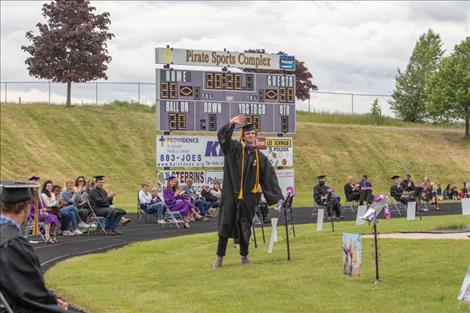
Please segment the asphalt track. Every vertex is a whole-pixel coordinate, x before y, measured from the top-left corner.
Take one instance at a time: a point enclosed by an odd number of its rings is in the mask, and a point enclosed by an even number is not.
[[[101,234],[86,234],[78,236],[58,236],[59,243],[51,245],[47,244],[39,243],[34,244],[35,251],[39,258],[43,271],[46,271],[59,262],[68,258],[76,256],[94,253],[101,253],[113,249],[119,248],[135,242],[202,233],[216,232],[217,228],[217,219],[205,222],[191,222],[192,230],[182,229],[178,229],[173,225],[166,225],[163,229],[161,224],[151,224],[137,223],[137,213],[128,213],[128,217],[132,219],[132,222],[126,226],[120,226],[119,229],[124,234],[117,236],[105,236]],[[424,213],[422,217],[440,215],[461,214],[461,203],[453,203],[451,204],[440,204],[440,211],[429,211]],[[295,208],[293,211],[295,224],[302,224],[315,223],[317,218],[311,219],[312,208]],[[270,210],[269,217],[279,217],[278,225],[284,225],[284,217],[274,210]],[[344,221],[355,220],[356,216],[349,209],[347,212],[343,212]],[[260,226],[257,226],[257,238],[261,241],[261,235]],[[399,217],[397,213],[393,212],[393,218]],[[217,240],[214,233],[214,241]]]

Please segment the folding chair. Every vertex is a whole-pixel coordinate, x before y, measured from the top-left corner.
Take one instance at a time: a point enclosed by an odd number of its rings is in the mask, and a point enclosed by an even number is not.
[[[318,216],[318,210],[320,209],[324,209],[324,212],[327,212],[327,207],[324,205],[319,205],[315,204],[312,211],[311,218],[313,219],[317,214]]]
[[[29,240],[29,238],[33,237],[34,221],[34,219],[30,218],[29,217],[26,226],[24,226],[23,231],[24,234],[27,239]],[[44,231],[45,223],[43,222],[38,222],[39,232],[39,234],[41,238],[44,243],[48,243],[47,242],[42,232]]]
[[[350,209],[353,214],[354,214],[358,206],[358,202],[355,200],[351,200],[353,201],[347,201],[342,208],[345,212],[346,209]]]
[[[209,208],[208,213],[210,213],[214,218],[218,216],[219,212],[219,205],[215,204],[213,205]]]
[[[390,203],[389,207],[390,213],[393,211],[397,212],[400,216],[402,215],[401,210],[405,211],[406,209],[405,205],[403,203],[399,202],[398,202],[392,197],[390,197]]]
[[[144,224],[150,223],[152,222],[155,215],[151,214],[149,214],[142,209],[139,199],[139,192],[137,192],[137,222],[140,223],[146,223]]]
[[[164,217],[164,224],[163,222],[162,227],[163,229],[166,223],[177,225],[176,226],[179,230],[180,228],[179,223],[184,223],[184,219],[180,211],[170,211],[167,206]]]
[[[90,210],[91,210],[90,214],[88,218],[88,223],[90,226],[88,229],[87,234],[90,234],[90,232],[96,232],[98,229],[99,226],[107,237],[107,233],[105,229],[104,224],[106,219],[105,217],[97,216],[95,212],[88,199],[87,200],[87,204]],[[98,226],[92,228],[91,226],[93,223]]]

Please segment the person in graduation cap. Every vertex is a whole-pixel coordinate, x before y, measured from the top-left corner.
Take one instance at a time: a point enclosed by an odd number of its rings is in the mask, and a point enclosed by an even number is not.
[[[401,176],[395,175],[390,178],[393,180],[393,184],[390,188],[390,195],[397,201],[402,203],[406,205],[407,203],[411,201],[415,201],[415,197],[413,197],[411,193],[408,193],[404,192],[402,185],[400,183],[400,177]]]
[[[95,188],[90,190],[89,199],[91,205],[97,216],[101,216],[106,217],[105,230],[108,233],[112,235],[121,235],[121,232],[117,231],[117,227],[120,221],[123,223],[121,219],[127,212],[123,209],[112,206],[113,202],[113,199],[116,194],[115,192],[107,192],[104,188],[104,175],[98,175],[94,176],[95,180]]]
[[[326,185],[326,175],[321,175],[317,177],[318,183],[313,189],[313,197],[316,204],[319,205],[326,206],[327,210],[327,214],[328,219],[332,219],[332,211],[335,210],[335,218],[340,219],[344,219],[341,215],[340,204],[340,198],[333,194],[333,189]]]
[[[0,181],[0,186],[2,187],[0,207],[0,291],[13,312],[17,313],[24,312],[61,312],[70,311],[66,302],[58,298],[46,288],[39,261],[31,245],[21,232],[21,226],[26,223],[29,215],[32,197],[30,189],[41,187],[37,182]]]
[[[222,264],[229,238],[233,238],[240,246],[241,264],[249,264],[248,249],[251,234],[252,224],[256,206],[260,200],[261,187],[266,201],[270,205],[277,203],[283,198],[276,174],[270,162],[264,154],[255,147],[256,133],[255,126],[251,124],[244,125],[240,132],[240,141],[233,140],[232,137],[235,126],[245,123],[245,115],[237,115],[218,131],[218,140],[224,155],[224,171],[222,193],[218,224],[218,242],[216,258],[213,264],[214,269],[219,268]]]

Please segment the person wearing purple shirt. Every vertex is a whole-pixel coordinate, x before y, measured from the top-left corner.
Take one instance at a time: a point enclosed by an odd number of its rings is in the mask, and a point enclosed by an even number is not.
[[[179,188],[177,179],[173,176],[167,177],[167,187],[163,191],[164,202],[167,206],[169,210],[173,212],[178,211],[183,215],[184,219],[184,227],[190,229],[189,222],[189,216],[191,212],[196,215],[196,218],[200,219],[201,217],[195,211],[192,204],[190,199],[186,199],[183,197],[184,191]]]

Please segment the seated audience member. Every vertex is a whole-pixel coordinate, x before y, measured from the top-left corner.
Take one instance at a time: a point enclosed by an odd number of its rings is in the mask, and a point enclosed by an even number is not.
[[[170,211],[175,212],[180,212],[184,219],[184,227],[190,229],[189,220],[190,222],[190,215],[191,213],[195,214],[196,213],[191,201],[183,196],[184,192],[183,190],[179,188],[177,179],[173,176],[167,177],[167,185],[163,192],[164,201]]]
[[[407,173],[409,174],[406,174],[406,178],[402,181],[400,185],[403,192],[414,192],[415,188],[416,190],[414,182],[411,179],[411,174]]]
[[[66,211],[70,212],[70,227],[69,227],[72,231],[72,235],[79,235],[83,233],[79,230],[79,224],[81,221],[81,219],[79,215],[77,207],[72,203],[70,203],[62,198],[62,187],[58,185],[53,185],[53,192],[59,204],[59,209],[60,214],[61,216],[64,211]],[[84,226],[85,228],[88,226]]]
[[[321,205],[326,206],[329,220],[332,216],[332,210],[335,210],[336,218],[344,219],[341,215],[340,206],[340,201],[339,197],[335,196],[333,193],[333,189],[326,185],[326,175],[321,175],[317,177],[319,181],[317,185],[313,187],[313,198],[317,205]]]
[[[438,200],[443,200],[443,197],[442,188],[441,184],[437,184],[436,193],[436,197],[437,195]]]
[[[163,217],[166,209],[166,205],[162,202],[157,193],[155,198],[151,196],[153,195],[148,192],[148,184],[142,184],[142,188],[139,192],[138,196],[139,204],[140,209],[149,214],[154,214],[157,218],[157,223],[161,224],[164,223]]]
[[[220,201],[222,196],[222,190],[221,186],[220,181],[218,181],[218,180],[214,182],[213,187],[210,191],[210,193]]]
[[[43,202],[49,213],[59,215],[59,213],[62,218],[61,225],[62,234],[66,236],[78,234],[82,233],[77,229],[78,223],[75,215],[71,206],[67,207],[61,207],[61,199],[56,199],[57,189],[58,189],[56,184],[56,193],[53,192],[54,185],[50,179],[44,182],[41,192],[41,197]],[[58,194],[60,195],[60,191]]]
[[[39,312],[46,313],[71,311],[65,301],[59,299],[50,291],[46,288],[42,270],[37,256],[34,249],[21,232],[21,225],[25,224],[30,214],[31,195],[30,188],[37,188],[37,183],[31,182],[1,182],[2,188],[0,204],[0,291],[10,308],[5,308],[2,298],[0,312]]]
[[[359,183],[359,190],[360,194],[359,203],[362,206],[365,200],[368,204],[372,203],[373,196],[372,193],[373,188],[372,187],[372,183],[368,181],[368,176],[364,174],[362,177],[361,181]]]
[[[344,186],[344,190],[345,196],[348,202],[355,201],[359,201],[360,197],[360,195],[359,186],[353,183],[353,178],[352,176],[348,176],[347,178],[347,182]]]
[[[86,221],[91,212],[91,211],[88,206],[87,200],[88,200],[87,186],[87,182],[84,176],[79,176],[75,179],[74,188],[76,205],[80,216],[81,220]]]
[[[38,221],[44,223],[44,238],[48,244],[52,244],[58,242],[56,237],[57,229],[59,229],[60,225],[59,219],[57,215],[50,213],[44,205],[41,198],[39,196],[36,188],[31,188],[32,199],[38,199],[39,212],[38,217]],[[30,218],[33,222],[36,211],[36,205],[34,201],[31,203]]]
[[[72,180],[67,180],[65,184],[65,189],[66,190],[61,193],[61,197],[64,204],[64,206],[70,206],[70,205],[74,206],[74,214],[76,214],[76,217],[78,222],[78,226],[79,228],[87,230],[90,226],[84,222],[80,216],[78,208],[80,205],[77,194],[75,191],[74,186],[74,181]]]
[[[405,193],[402,188],[402,186],[400,183],[400,176],[396,175],[391,177],[392,181],[393,179],[393,184],[390,188],[390,195],[398,202],[402,203],[406,205],[407,203],[411,201],[415,201],[415,199],[412,195],[411,193],[407,192]]]
[[[202,198],[197,194],[196,189],[193,185],[193,180],[189,178],[185,180],[185,185],[181,186],[181,188],[184,192],[183,197],[185,197],[191,200],[194,205],[197,209],[200,215],[204,217],[206,216],[208,211],[211,206],[211,202],[207,201],[203,198]]]
[[[107,192],[104,188],[104,176],[100,175],[94,177],[95,179],[95,188],[91,189],[89,195],[89,200],[91,205],[97,216],[101,216],[106,218],[105,227],[106,232],[112,235],[119,235],[123,233],[117,231],[117,227],[122,217],[126,214],[125,210],[112,206],[113,199],[116,195],[116,192]]]
[[[438,202],[436,193],[433,189],[433,185],[434,184],[430,183],[429,177],[425,176],[421,185],[423,189],[423,191],[421,195],[421,199],[427,202],[431,202],[431,204],[436,208],[434,209],[439,210]]]
[[[448,184],[444,192],[445,199],[450,200],[452,200],[457,199],[458,195],[457,189],[454,185],[450,184]]]
[[[470,182],[465,183],[464,181],[463,186],[463,187],[458,194],[458,199],[460,199],[460,200],[465,198],[469,198],[470,196]]]

